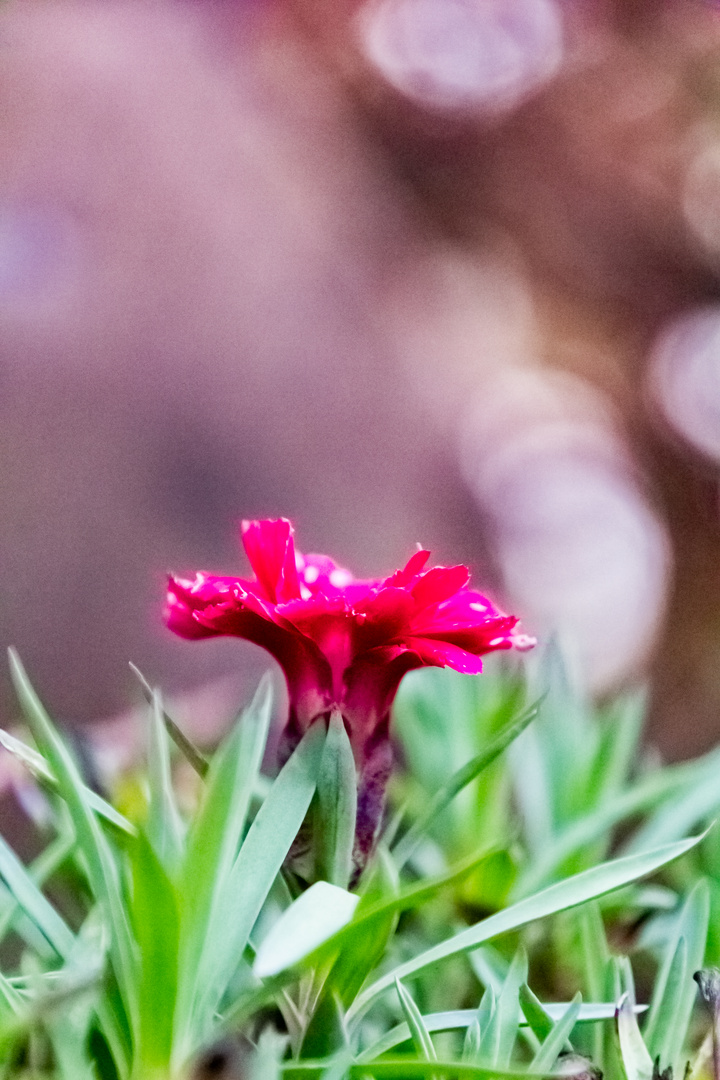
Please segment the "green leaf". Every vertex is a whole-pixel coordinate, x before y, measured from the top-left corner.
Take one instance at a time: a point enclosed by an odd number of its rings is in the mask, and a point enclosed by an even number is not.
[[[234,973],[240,964],[250,933],[268,893],[299,831],[314,795],[325,738],[325,727],[317,722],[309,729],[273,784],[248,833],[211,914],[206,943],[199,967],[194,1017],[196,1030],[207,1030]]]
[[[296,900],[280,917],[258,948],[253,969],[258,978],[270,977],[293,965],[310,953],[350,921],[357,907],[360,897],[325,881],[319,881],[314,884]]]
[[[140,953],[139,1006],[140,1017],[139,1046],[136,1055],[141,1071],[168,1070],[171,1054],[177,987],[179,920],[176,893],[157,852],[142,832],[131,850],[133,891],[132,896],[132,918]]]
[[[427,1014],[423,1014],[423,1022],[430,1033],[468,1029],[477,1019],[479,1010],[467,1009]],[[402,1023],[383,1035],[360,1053],[357,1058],[358,1062],[371,1062],[411,1039],[408,1024]],[[580,1006],[576,1023],[596,1023],[615,1019],[616,1008],[614,1003],[587,1003]],[[550,1023],[548,1030],[565,1015],[569,1007],[569,1003],[545,1003],[540,1006],[549,1019]],[[528,1026],[527,1021],[520,1017],[520,1026]],[[646,1006],[636,1006],[636,1012],[643,1012]]]
[[[628,1080],[652,1080],[653,1074],[653,1063],[640,1033],[633,1006],[633,1002],[630,992],[626,991],[622,996],[618,1005],[617,1018],[618,1033],[624,1069]]]
[[[28,874],[39,890],[44,884],[62,864],[75,847],[75,840],[74,835],[59,834],[33,861],[27,869]],[[0,941],[4,940],[7,934],[19,921],[17,917],[22,910],[10,891],[3,890],[2,899],[0,903]],[[22,934],[22,925],[17,925],[18,932]]]
[[[400,840],[393,849],[393,856],[399,871],[403,867],[421,842],[429,825],[452,801],[458,794],[500,756],[505,749],[518,737],[538,714],[541,699],[521,713],[512,723],[505,727],[483,752],[473,758],[454,773],[432,797],[424,811]]]
[[[575,917],[580,939],[580,952],[586,996],[595,1001],[602,1000],[606,995],[610,974],[610,953],[599,903],[594,901],[577,909]],[[614,1044],[608,1047],[609,1034],[599,1027],[592,1031],[592,1040],[590,1044],[591,1056],[594,1061],[607,1060],[610,1055],[617,1057]]]
[[[421,1014],[413,998],[404,986],[396,979],[395,986],[403,1013],[417,1054],[420,1059],[426,1061],[437,1061],[437,1055],[429,1033],[425,1025]]]
[[[586,815],[575,819],[567,826],[529,863],[528,868],[519,878],[513,890],[513,898],[518,899],[545,884],[565,861],[606,836],[618,824],[653,806],[678,792],[688,783],[688,770],[683,765],[673,769],[668,768],[650,775],[628,790],[619,794]],[[660,845],[652,843],[633,849],[646,851]]]
[[[504,1069],[508,1067],[516,1038],[520,1015],[519,991],[521,986],[526,982],[528,971],[527,957],[523,949],[519,949],[515,955],[497,1000],[495,1009],[489,1023],[482,1032],[478,1058],[484,1063]]]
[[[378,1080],[430,1080],[434,1077],[446,1077],[450,1080],[527,1080],[527,1070],[506,1071],[460,1062],[432,1061],[425,1062],[406,1058],[399,1058],[373,1062],[371,1068],[366,1064],[352,1064],[347,1071],[348,1080],[368,1080],[369,1075]],[[326,1060],[308,1061],[283,1062],[282,1073],[285,1080],[321,1080],[324,1070],[329,1066]]]
[[[547,1038],[554,1028],[554,1024],[552,1019],[528,985],[524,983],[519,990],[519,1001],[522,1012],[530,1028],[541,1041]]]
[[[246,825],[249,808],[265,749],[272,710],[272,686],[270,676],[264,676],[253,699],[232,728],[213,758],[207,773],[207,782],[199,810],[190,829],[178,892],[181,899],[181,936],[179,950],[179,997],[177,1009],[177,1038],[182,1042],[189,1027],[194,998],[197,993],[198,969],[205,949],[212,913],[227,885]]]
[[[381,959],[397,923],[398,913],[393,905],[398,893],[398,879],[394,862],[384,846],[380,845],[375,854],[372,865],[363,878],[363,890],[353,926],[357,926],[357,920],[361,920],[365,931],[359,934],[349,933],[342,939],[343,943],[337,954],[337,958],[329,973],[323,993],[337,994],[345,1007],[352,1001],[367,977]]]
[[[209,767],[207,760],[184,734],[167,712],[163,709],[161,714],[165,728],[177,747],[191,766],[201,778],[205,778]],[[155,692],[138,668],[131,662],[129,666],[141,685],[142,690],[148,704],[153,707]]]
[[[582,1000],[581,994],[578,992],[562,1017],[554,1023],[551,1031],[547,1036],[532,1061],[530,1067],[530,1073],[545,1074],[550,1072],[555,1064],[559,1055],[566,1047],[571,1032],[577,1021],[580,1011]]]
[[[60,957],[65,958],[70,954],[75,940],[74,935],[62,918],[41,892],[38,886],[2,836],[0,836],[0,873],[17,903],[41,931]]]
[[[181,857],[184,828],[177,805],[173,786],[168,735],[163,719],[163,712],[160,694],[154,690],[150,714],[148,757],[149,803],[147,827],[147,835],[162,863],[172,872],[177,866]]]
[[[357,781],[355,764],[351,746],[340,711],[335,708],[331,715],[318,778],[315,836],[317,871],[318,876],[343,889],[348,887],[352,876],[357,804]]]
[[[60,792],[67,804],[76,833],[78,846],[84,856],[91,888],[104,913],[111,934],[110,957],[133,1031],[137,1031],[138,1020],[135,946],[120,886],[118,870],[107,840],[101,830],[76,765],[36,695],[15,652],[10,650],[10,669],[15,689],[26,719],[57,780]]]
[[[673,798],[665,801],[625,846],[625,851],[629,853],[675,840],[684,836],[699,823],[705,822],[716,817],[720,808],[720,785],[716,782],[720,768],[720,748],[716,748],[704,757],[676,769],[687,769],[689,774],[684,792],[675,794]]]
[[[59,788],[58,781],[43,755],[3,729],[0,729],[0,744],[27,768],[40,785],[53,792],[58,792]],[[89,788],[84,786],[85,798],[96,813],[121,832],[131,836],[136,836],[136,828],[110,804]]]
[[[636,880],[651,873],[687,852],[701,840],[701,836],[661,847],[653,851],[610,861],[566,879],[456,934],[388,972],[360,994],[349,1011],[348,1018],[357,1017],[398,978],[406,977],[533,921],[579,905]]]
[[[422,882],[386,900],[376,898],[396,889],[397,878],[392,857],[381,849],[377,853],[375,885],[363,896],[354,920],[307,959],[307,963],[321,964],[337,955],[337,960],[328,977],[327,990],[339,994],[345,1006],[352,1002],[360,987],[383,955],[388,940],[400,912],[412,909],[433,898],[444,888],[465,877],[497,851],[497,847],[484,850],[463,861],[441,877]]]
[[[682,1073],[681,1058],[696,995],[696,985],[691,976],[703,965],[710,914],[710,900],[708,883],[701,878],[690,892],[677,918],[673,933],[667,944],[655,984],[644,1034],[649,1053],[653,1061],[659,1057],[661,1072],[670,1064],[675,1075]]]

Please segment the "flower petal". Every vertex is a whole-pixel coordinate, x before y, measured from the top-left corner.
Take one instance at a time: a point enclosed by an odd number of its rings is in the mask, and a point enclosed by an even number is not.
[[[250,563],[260,585],[269,600],[277,603],[300,597],[300,585],[297,572],[292,525],[288,519],[281,518],[276,520],[243,521],[241,527],[243,544]]]
[[[408,586],[412,581],[423,569],[430,555],[430,551],[421,548],[411,556],[404,568],[397,571],[382,583],[386,586],[404,588]]]
[[[417,653],[421,658],[424,664],[429,666],[450,667],[459,672],[469,674],[478,674],[482,672],[482,661],[480,657],[446,641],[418,638],[408,639],[408,647]],[[511,647],[509,645],[500,647]]]
[[[461,565],[450,567],[435,567],[423,574],[412,588],[411,592],[418,606],[422,607],[443,602],[466,587],[470,576],[468,567]]]

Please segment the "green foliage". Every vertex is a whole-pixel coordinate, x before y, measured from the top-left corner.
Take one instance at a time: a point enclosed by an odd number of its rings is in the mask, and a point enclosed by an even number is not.
[[[684,765],[664,767],[639,749],[644,700],[637,694],[596,710],[573,691],[557,649],[551,648],[529,684],[499,664],[481,679],[431,669],[409,675],[397,700],[395,727],[405,764],[393,778],[387,830],[357,882],[354,847],[357,789],[352,750],[339,713],[312,726],[274,780],[261,773],[271,717],[271,685],[267,679],[209,759],[191,745],[164,708],[159,695],[139,676],[148,701],[147,758],[133,785],[146,794],[129,809],[91,790],[72,753],[33,690],[17,657],[11,654],[11,673],[33,746],[5,732],[0,740],[42,790],[51,810],[42,853],[28,864],[0,837],[0,1077],[43,1076],[57,1080],[169,1080],[193,1077],[194,1062],[230,1046],[243,1076],[274,1080],[489,1079],[552,1074],[627,1080],[651,1080],[662,1073],[681,1080],[690,1061],[694,1080],[711,1074],[718,1008],[698,1003],[695,971],[720,960],[720,841],[710,825],[720,809],[719,750]],[[191,764],[197,790],[194,810],[177,793],[178,760]]]

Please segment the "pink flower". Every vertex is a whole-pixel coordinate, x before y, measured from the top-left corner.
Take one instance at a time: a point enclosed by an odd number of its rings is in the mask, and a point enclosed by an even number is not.
[[[280,662],[288,683],[291,710],[284,738],[288,752],[313,722],[339,708],[349,733],[361,779],[358,825],[361,832],[361,809],[367,818],[366,831],[375,832],[390,764],[389,712],[403,674],[421,666],[447,666],[468,674],[482,671],[481,655],[498,650],[531,648],[534,640],[516,632],[517,618],[502,614],[481,594],[468,588],[469,572],[465,566],[424,568],[430,552],[419,549],[402,569],[385,579],[358,581],[326,556],[297,553],[289,520],[242,522],[242,540],[256,579],[213,576],[199,572],[193,582],[170,577],[166,617],[169,628],[183,637],[195,639],[226,635],[247,639],[263,647]],[[369,850],[373,836],[359,837],[361,846]]]

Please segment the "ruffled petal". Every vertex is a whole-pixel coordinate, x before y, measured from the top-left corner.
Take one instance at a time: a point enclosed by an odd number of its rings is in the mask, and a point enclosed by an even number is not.
[[[382,587],[379,591],[371,595],[364,601],[356,606],[357,618],[354,630],[354,639],[358,653],[392,642],[405,636],[409,629],[415,605],[412,597],[403,589],[391,587]]]
[[[243,545],[258,582],[269,601],[277,603],[300,597],[301,593],[297,570],[292,526],[289,520],[282,518],[277,520],[243,521],[241,527]]]
[[[466,587],[470,576],[468,568],[462,565],[450,567],[435,567],[422,575],[412,588],[412,594],[419,608],[441,603],[447,600]]]
[[[449,667],[459,672],[467,674],[478,674],[482,672],[482,661],[480,657],[458,646],[445,641],[420,638],[413,638],[408,641],[408,646],[419,655],[425,665],[443,667]],[[501,646],[499,648],[510,647],[510,644]]]
[[[190,600],[192,583],[179,580],[169,576],[164,617],[170,630],[182,637],[191,640],[195,640],[214,636],[214,632],[201,625],[195,617],[195,608]]]
[[[397,571],[383,582],[383,585],[392,587],[405,588],[420,574],[431,554],[429,550],[419,548],[408,561],[404,568]]]

